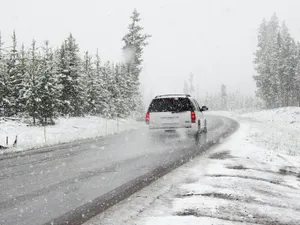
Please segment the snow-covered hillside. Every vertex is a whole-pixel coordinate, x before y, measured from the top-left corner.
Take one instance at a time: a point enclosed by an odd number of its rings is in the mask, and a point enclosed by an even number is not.
[[[12,146],[16,136],[18,136],[17,147],[8,149],[3,151],[0,150],[0,154],[5,152],[18,151],[62,143],[83,139],[108,135],[141,127],[143,124],[131,119],[110,120],[99,117],[91,116],[86,117],[66,118],[60,118],[56,121],[56,125],[44,127],[42,126],[30,126],[17,120],[5,119],[4,118],[0,119],[0,145],[6,146],[6,137],[8,137],[9,145],[7,146]]]

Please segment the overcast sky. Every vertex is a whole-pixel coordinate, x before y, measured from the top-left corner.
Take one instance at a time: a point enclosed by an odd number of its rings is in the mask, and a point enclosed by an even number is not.
[[[28,46],[34,37],[39,44],[48,39],[53,46],[60,45],[62,41],[72,32],[78,43],[82,52],[88,50],[92,53],[96,52],[97,47],[102,60],[122,61],[121,49],[122,45],[121,39],[127,30],[127,26],[130,21],[129,17],[135,7],[140,13],[142,19],[141,23],[144,27],[146,32],[152,35],[144,55],[144,69],[141,76],[141,80],[146,96],[171,92],[182,92],[184,79],[188,79],[189,73],[193,73],[195,77],[195,82],[199,87],[199,95],[203,95],[207,92],[217,92],[223,82],[232,91],[239,90],[248,95],[254,95],[255,85],[252,78],[254,72],[252,62],[257,40],[257,30],[263,18],[270,18],[274,11],[281,21],[285,20],[294,38],[300,41],[300,1],[296,0],[178,0],[106,0],[1,0],[0,15],[0,29],[5,42],[10,42],[11,33],[15,29],[18,37],[19,43],[23,42]]]

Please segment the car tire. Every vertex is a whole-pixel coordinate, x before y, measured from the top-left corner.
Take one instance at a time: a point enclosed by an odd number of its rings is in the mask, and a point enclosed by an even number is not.
[[[199,136],[201,133],[201,122],[199,119],[198,124],[198,129],[196,133],[196,136]]]
[[[207,125],[207,121],[205,119],[204,124],[204,126],[203,133],[207,133],[208,132]]]

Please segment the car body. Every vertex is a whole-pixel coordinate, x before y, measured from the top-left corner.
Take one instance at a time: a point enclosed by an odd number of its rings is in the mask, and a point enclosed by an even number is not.
[[[203,111],[209,110],[206,106],[200,107],[197,101],[189,95],[185,94],[168,94],[166,95],[160,95],[155,97],[151,102],[149,106],[148,110],[146,114],[146,122],[149,126],[149,130],[166,130],[164,131],[173,130],[185,130],[187,133],[198,134],[202,132],[207,132],[207,121],[203,113]]]

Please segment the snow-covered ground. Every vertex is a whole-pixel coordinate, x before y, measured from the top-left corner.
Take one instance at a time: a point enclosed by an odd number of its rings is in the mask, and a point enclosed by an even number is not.
[[[13,120],[0,118],[0,145],[6,146],[6,137],[8,137],[8,146],[12,146],[16,136],[18,136],[17,143],[17,147],[11,148],[4,150],[0,150],[0,154],[3,153],[18,151],[57,144],[69,142],[83,139],[109,135],[124,131],[138,128],[144,125],[142,123],[134,121],[136,120],[128,119],[110,120],[99,117],[91,116],[86,117],[66,118],[60,118],[56,121],[56,125],[43,127],[41,126],[30,126],[17,120]]]
[[[261,111],[261,112],[243,114],[240,117],[245,120],[252,120],[256,125],[257,129],[252,130],[250,136],[254,143],[259,143],[259,145],[268,149],[285,154],[299,156],[300,154],[300,107],[289,107],[287,108],[282,108],[278,109]]]
[[[97,225],[104,224],[116,225],[121,224],[156,225],[199,224],[203,225],[256,224],[295,224],[300,224],[300,154],[299,139],[300,108],[286,108],[245,114],[222,113],[233,116],[240,122],[240,129],[222,144],[206,152],[192,161],[182,166],[125,200],[87,222],[86,225]]]

